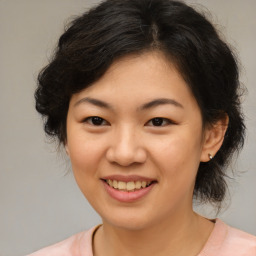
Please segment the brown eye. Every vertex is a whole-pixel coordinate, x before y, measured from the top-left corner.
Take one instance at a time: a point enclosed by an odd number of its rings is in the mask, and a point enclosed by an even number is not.
[[[172,123],[169,119],[157,117],[152,119],[147,123],[147,125],[152,126],[157,126],[162,127],[160,126],[165,126]]]
[[[155,126],[161,126],[163,124],[164,120],[163,118],[156,118],[152,119],[152,125]]]
[[[103,119],[103,118],[96,116],[91,116],[93,117],[89,117],[85,119],[85,123],[86,122],[92,125],[97,126],[105,125],[107,124],[106,120]]]

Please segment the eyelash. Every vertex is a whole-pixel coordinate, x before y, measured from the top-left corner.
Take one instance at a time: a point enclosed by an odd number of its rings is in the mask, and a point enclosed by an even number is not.
[[[147,124],[152,123],[152,125],[149,126],[160,127],[166,126],[171,124],[175,124],[174,122],[169,119],[160,117],[157,117],[153,118],[146,123]],[[154,121],[158,123],[160,125],[153,125],[153,124]]]
[[[109,123],[104,119],[98,116],[93,116],[89,117],[83,120],[83,123],[89,123],[91,125],[95,126],[99,126],[108,125]],[[98,124],[96,123],[99,122]],[[102,124],[103,123],[105,124]]]
[[[147,125],[155,127],[161,127],[166,126],[171,124],[175,124],[176,123],[170,120],[170,119],[159,117],[155,117],[148,121],[146,124]],[[90,117],[89,117],[84,120],[83,119],[83,123],[89,123],[90,125],[97,126],[102,126],[109,125],[109,123],[104,119],[98,116],[92,116]],[[152,124],[155,122],[155,125]]]

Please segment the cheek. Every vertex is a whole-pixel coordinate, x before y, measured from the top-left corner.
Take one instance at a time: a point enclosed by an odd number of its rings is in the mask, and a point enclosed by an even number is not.
[[[83,194],[86,198],[90,198],[90,192],[95,185],[95,180],[98,180],[96,171],[98,162],[99,161],[97,152],[98,150],[94,143],[87,140],[80,139],[72,137],[72,140],[69,141],[69,155],[72,166],[72,170],[77,184]]]
[[[69,155],[72,166],[73,172],[78,185],[82,191],[84,187],[88,187],[92,181],[96,178],[97,173],[96,171],[101,160],[103,152],[101,144],[95,141],[88,138],[85,138],[73,136],[69,141],[68,150],[69,148]]]
[[[179,163],[183,163],[193,159],[198,161],[201,151],[200,139],[198,138],[188,136],[190,135],[177,134],[176,132],[176,134],[164,137],[161,140],[157,139],[153,141],[152,142],[150,146],[151,150],[154,152],[153,154],[163,161],[166,162]]]
[[[102,148],[102,144],[96,139],[84,135],[83,132],[74,130],[76,131],[71,132],[68,138],[68,146],[69,154],[72,164],[76,165],[80,166],[78,165],[90,164],[90,162],[94,160],[93,159],[98,157]]]
[[[155,141],[152,154],[154,162],[158,166],[160,171],[160,175],[164,176],[178,184],[194,181],[195,176],[200,162],[200,157],[201,147],[198,139],[190,140],[190,136],[180,136],[176,134],[173,138],[166,138],[160,142]]]

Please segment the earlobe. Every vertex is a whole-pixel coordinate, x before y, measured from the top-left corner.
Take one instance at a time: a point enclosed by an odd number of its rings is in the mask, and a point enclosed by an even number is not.
[[[221,119],[220,119],[214,124],[209,126],[205,131],[204,141],[202,151],[201,158],[201,162],[207,162],[213,159],[216,154],[222,145],[227,128],[228,127],[229,119],[227,115],[224,115],[226,116]]]

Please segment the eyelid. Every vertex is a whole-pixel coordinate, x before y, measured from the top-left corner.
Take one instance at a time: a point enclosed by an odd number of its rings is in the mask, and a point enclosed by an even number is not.
[[[87,123],[92,126],[99,127],[109,125],[109,122],[107,121],[103,118],[99,116],[91,116],[84,118],[82,121],[82,123]],[[93,124],[92,119],[93,118],[98,118],[103,120],[103,124],[98,124],[100,125]]]
[[[151,119],[146,123],[146,125],[154,127],[164,127],[169,125],[173,125],[178,124],[170,119],[161,117],[155,117]],[[148,124],[154,120],[155,119],[162,119],[164,123],[163,125],[159,125],[159,126],[151,124],[151,125]]]

